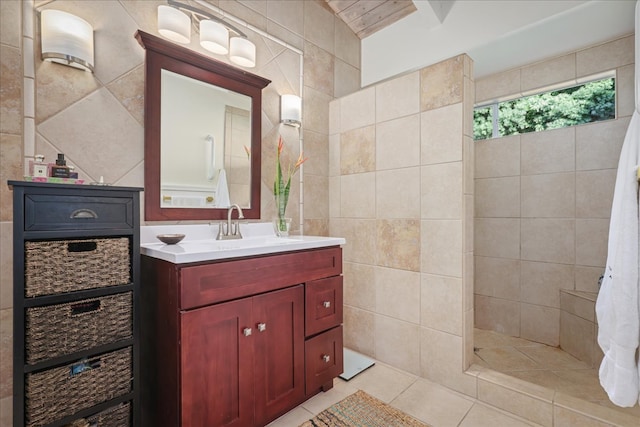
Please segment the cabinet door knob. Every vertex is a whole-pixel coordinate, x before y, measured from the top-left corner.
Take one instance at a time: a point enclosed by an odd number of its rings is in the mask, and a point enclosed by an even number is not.
[[[329,301],[324,301],[323,304],[324,308],[330,308],[331,306],[331,302]]]
[[[244,328],[243,331],[244,336],[248,336],[247,337],[251,335],[252,333],[252,329],[250,328]]]
[[[258,323],[257,325],[258,331],[262,332],[266,330],[266,323]]]
[[[330,356],[325,354],[325,355],[322,356],[322,360],[326,363],[329,363],[331,359]]]

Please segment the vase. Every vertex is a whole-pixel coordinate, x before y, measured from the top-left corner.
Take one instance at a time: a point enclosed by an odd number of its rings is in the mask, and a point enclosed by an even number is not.
[[[293,219],[285,217],[276,217],[273,221],[274,228],[275,232],[278,237],[285,237],[289,236],[290,227]]]

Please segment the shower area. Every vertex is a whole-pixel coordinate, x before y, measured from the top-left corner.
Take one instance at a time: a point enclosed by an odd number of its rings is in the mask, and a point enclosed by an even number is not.
[[[598,369],[603,355],[596,341],[598,328],[595,312],[595,303],[607,256],[608,231],[619,155],[634,108],[633,35],[590,49],[476,81],[476,104],[537,88],[549,86],[592,74],[615,71],[616,119],[558,129],[484,140],[475,142],[474,301],[474,363],[605,406],[613,407],[598,382]],[[634,408],[618,409],[640,416],[640,409],[637,404]],[[618,55],[606,55],[608,49],[615,51]],[[520,90],[509,93],[509,85]]]

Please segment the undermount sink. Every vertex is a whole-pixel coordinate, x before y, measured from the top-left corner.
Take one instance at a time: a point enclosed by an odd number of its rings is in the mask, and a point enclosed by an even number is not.
[[[242,232],[245,237],[237,240],[216,240],[210,225],[154,226],[141,226],[141,254],[165,260],[176,264],[242,257],[297,250],[340,245],[344,244],[345,240],[341,238],[314,236],[300,236],[278,237],[273,233],[273,229],[270,223],[257,223],[253,224],[243,224]],[[178,243],[168,245],[157,240],[155,236],[164,232],[169,233],[182,233],[186,235],[185,239]],[[202,236],[213,236],[207,239]]]

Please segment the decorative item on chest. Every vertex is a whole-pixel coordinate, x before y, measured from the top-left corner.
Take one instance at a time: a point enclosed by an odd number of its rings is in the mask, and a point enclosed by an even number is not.
[[[82,184],[84,180],[78,180],[78,173],[72,165],[67,165],[64,153],[58,153],[55,163],[46,163],[44,155],[36,154],[35,159],[29,162],[29,175],[25,177],[25,181],[42,182],[67,183]]]

